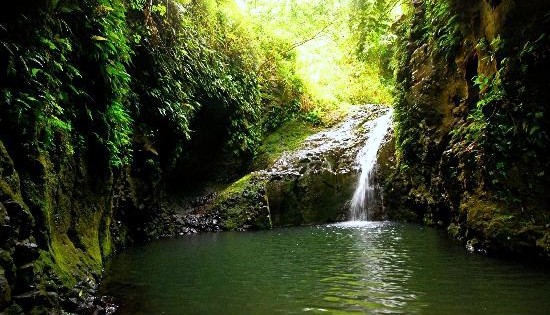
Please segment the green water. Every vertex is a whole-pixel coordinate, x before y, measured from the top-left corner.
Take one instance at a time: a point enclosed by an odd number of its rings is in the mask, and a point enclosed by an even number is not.
[[[143,247],[133,249],[116,256],[107,268],[101,293],[115,296],[121,304],[119,314],[439,314],[550,314],[550,271],[546,268],[500,260],[466,252],[462,247],[448,240],[437,231],[414,225],[390,223],[360,223],[240,233],[236,232],[197,235],[179,239],[158,241]]]

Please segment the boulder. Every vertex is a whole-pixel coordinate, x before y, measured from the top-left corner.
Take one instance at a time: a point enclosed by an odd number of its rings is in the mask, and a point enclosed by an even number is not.
[[[349,202],[353,194],[358,176],[359,168],[356,157],[365,144],[374,119],[386,113],[389,108],[379,105],[355,106],[341,123],[308,137],[297,150],[286,152],[269,168],[249,174],[222,191],[215,199],[210,211],[216,211],[222,214],[226,229],[254,229],[279,226],[305,225],[341,221],[347,217]]]

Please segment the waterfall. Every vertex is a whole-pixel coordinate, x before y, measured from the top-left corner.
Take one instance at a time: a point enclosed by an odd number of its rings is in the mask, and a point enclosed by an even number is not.
[[[356,158],[356,162],[360,168],[361,171],[351,203],[350,212],[350,218],[352,221],[361,220],[368,220],[368,212],[369,206],[374,198],[374,187],[372,181],[377,159],[377,153],[388,130],[391,123],[392,113],[392,108],[386,114],[372,121],[372,127],[369,133],[367,141],[365,145],[359,152]]]

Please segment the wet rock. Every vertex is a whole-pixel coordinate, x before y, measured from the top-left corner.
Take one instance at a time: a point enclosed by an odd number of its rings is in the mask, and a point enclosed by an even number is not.
[[[291,225],[320,223],[337,221],[344,217],[348,208],[347,203],[352,195],[359,169],[355,161],[357,155],[366,142],[369,130],[373,127],[372,120],[386,113],[388,108],[383,106],[375,105],[368,105],[358,107],[351,111],[344,121],[327,130],[318,133],[307,138],[298,150],[291,152],[287,152],[265,173],[268,179],[267,186],[267,194],[273,225]]]
[[[119,307],[113,297],[105,296],[103,296],[96,299],[96,303],[94,303],[98,306],[96,307],[97,313],[95,314],[102,315],[110,315],[116,313]]]
[[[2,202],[10,219],[12,226],[18,227],[18,238],[23,239],[30,237],[33,230],[34,224],[34,219],[28,210],[20,203],[16,201],[12,200],[7,200],[9,201]]]
[[[7,315],[23,315],[25,314],[23,309],[18,305],[14,303],[12,303],[5,309],[3,311],[2,315],[6,314]]]
[[[7,280],[4,275],[4,271],[1,267],[0,270],[0,311],[7,307],[9,304],[11,300],[11,289],[9,284]]]
[[[28,313],[33,307],[38,305],[38,297],[40,296],[40,292],[36,290],[35,291],[31,291],[20,294],[13,296],[13,301],[24,308],[25,312]]]
[[[66,293],[64,293],[60,299],[60,305],[62,309],[70,314],[95,315],[110,314],[114,314],[118,308],[118,307],[115,301],[112,297],[104,296],[97,296],[97,285],[94,279],[88,277],[88,281],[80,281],[77,285]]]
[[[14,280],[15,276],[15,265],[13,261],[12,254],[9,250],[1,249],[0,250],[0,267],[3,271],[3,273],[6,278],[10,282]]]
[[[0,247],[5,247],[3,248],[11,247],[13,241],[12,237],[14,236],[14,231],[11,225],[7,224],[4,224],[0,225]]]
[[[15,260],[18,265],[23,265],[34,261],[40,256],[38,245],[30,240],[28,239],[20,242],[16,242],[15,249]]]
[[[29,263],[24,265],[17,268],[17,272],[16,287],[19,292],[23,291],[24,292],[29,291],[34,289],[36,280],[35,277],[36,276],[35,272],[35,268],[33,263]]]

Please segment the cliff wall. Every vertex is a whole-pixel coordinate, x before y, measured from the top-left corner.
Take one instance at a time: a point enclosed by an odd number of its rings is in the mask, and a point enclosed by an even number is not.
[[[546,1],[483,1],[479,0],[449,1],[414,1],[414,13],[409,21],[402,21],[399,25],[402,38],[397,77],[396,132],[396,145],[398,153],[398,165],[393,175],[387,178],[385,200],[392,216],[398,218],[421,221],[446,228],[451,236],[462,240],[473,250],[541,256],[547,258],[550,253],[550,194],[550,160],[546,157],[550,141],[548,136],[550,88],[544,69],[549,69],[550,27],[550,4]]]

